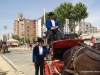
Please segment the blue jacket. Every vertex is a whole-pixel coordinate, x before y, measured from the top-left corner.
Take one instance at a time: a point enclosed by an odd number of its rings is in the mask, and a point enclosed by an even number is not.
[[[35,62],[36,60],[37,57],[38,59],[39,53],[39,46],[35,46],[33,50],[32,57],[32,61]],[[47,49],[44,45],[43,47],[43,57],[45,58],[47,53],[48,55],[50,51],[50,48]]]
[[[46,26],[48,30],[52,30],[51,29],[52,26],[53,28],[52,23],[50,19],[47,19],[46,22]],[[54,19],[55,23],[56,26],[60,27],[60,25],[57,20]]]

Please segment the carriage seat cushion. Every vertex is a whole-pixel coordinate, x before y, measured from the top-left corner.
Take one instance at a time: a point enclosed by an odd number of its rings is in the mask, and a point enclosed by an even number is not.
[[[89,57],[95,60],[100,60],[100,51],[90,48],[86,48],[85,50],[84,48],[84,51],[88,57]]]
[[[61,33],[63,39],[74,38],[79,36],[75,33],[67,34],[66,34]],[[46,37],[49,35],[47,30],[44,34],[46,34]]]
[[[66,39],[71,38],[75,38],[79,36],[75,33],[70,33],[72,34],[63,34],[65,40]]]

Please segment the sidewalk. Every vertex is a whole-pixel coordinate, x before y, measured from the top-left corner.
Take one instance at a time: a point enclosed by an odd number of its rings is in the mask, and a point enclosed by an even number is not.
[[[1,55],[0,56],[0,75],[16,75],[12,67],[3,59]]]
[[[16,50],[29,50],[31,49],[20,47],[15,47],[13,48],[9,48],[7,49]]]

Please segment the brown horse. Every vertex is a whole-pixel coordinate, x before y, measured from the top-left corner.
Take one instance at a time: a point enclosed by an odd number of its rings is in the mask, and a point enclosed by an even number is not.
[[[65,68],[64,73],[67,72],[67,75],[100,75],[100,51],[97,50],[95,50],[96,47],[98,49],[100,50],[98,44],[93,44],[96,45],[92,47],[95,49],[90,48],[85,46],[84,47],[78,46],[76,46],[66,51],[63,56],[64,64]],[[98,48],[97,47],[98,45]]]
[[[94,49],[100,51],[100,43],[96,43],[91,47]]]

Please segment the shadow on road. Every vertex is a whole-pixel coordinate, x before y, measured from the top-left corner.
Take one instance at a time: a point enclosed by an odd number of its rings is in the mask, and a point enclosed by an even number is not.
[[[8,51],[4,52],[1,52],[5,54],[6,53],[10,53],[12,51]]]
[[[6,75],[8,74],[6,73],[10,71],[2,71],[0,68],[0,75]]]

